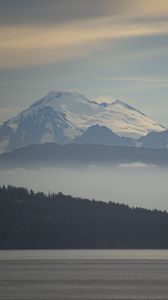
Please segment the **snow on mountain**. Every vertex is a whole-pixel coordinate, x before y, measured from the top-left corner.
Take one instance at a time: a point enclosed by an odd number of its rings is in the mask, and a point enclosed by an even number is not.
[[[165,130],[165,128],[155,122],[136,109],[119,100],[114,101],[110,103],[105,102],[100,104],[95,101],[92,101],[80,94],[75,92],[57,91],[51,91],[44,97],[37,101],[27,109],[22,112],[15,117],[3,123],[0,127],[0,152],[9,151],[24,146],[35,143],[54,142],[64,144],[69,142],[78,136],[82,135],[89,127],[98,124],[102,126],[105,126],[110,129],[115,133],[122,136],[138,138],[147,134],[152,131],[159,132]]]
[[[110,128],[117,134],[121,136],[125,136],[135,138],[137,139],[138,137],[143,136],[147,134],[152,131],[159,132],[165,130],[165,128],[154,121],[138,110],[132,107],[126,103],[120,100],[117,100],[105,107],[103,114],[106,120],[103,125],[104,125]]]

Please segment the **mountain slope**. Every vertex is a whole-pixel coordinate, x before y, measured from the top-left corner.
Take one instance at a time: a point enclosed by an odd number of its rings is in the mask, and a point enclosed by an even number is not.
[[[136,139],[141,136],[145,136],[147,134],[152,131],[159,132],[165,130],[165,128],[159,124],[152,120],[143,113],[124,102],[120,100],[117,100],[109,104],[105,103],[100,104],[100,106],[104,106],[105,108],[103,112],[103,117],[108,121],[105,121],[102,125],[109,127],[112,131],[121,136],[131,137]],[[111,126],[107,125],[111,123]]]
[[[152,132],[145,136],[140,138],[138,142],[141,147],[150,148],[160,149],[163,148],[168,148],[168,130],[166,130],[162,132]]]
[[[73,143],[82,144],[94,144],[103,145],[122,146],[134,146],[135,144],[134,140],[130,138],[125,137],[121,137],[112,132],[110,129],[104,126],[96,125],[92,125],[94,126],[89,127],[83,134],[72,141]]]
[[[82,135],[87,128],[97,124],[107,127],[120,136],[135,137],[137,138],[153,131],[159,132],[164,130],[165,128],[150,119],[142,113],[132,107],[121,101],[117,100],[111,103],[103,103],[99,104],[95,101],[91,101],[81,94],[61,91],[52,91],[43,98],[36,102],[27,109],[19,114],[15,117],[3,123],[0,127],[0,152],[10,151],[14,149],[34,143],[55,142],[62,144],[68,143],[78,136]]]

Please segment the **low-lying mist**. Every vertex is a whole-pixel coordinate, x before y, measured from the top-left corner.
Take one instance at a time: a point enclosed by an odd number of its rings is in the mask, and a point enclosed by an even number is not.
[[[168,169],[160,169],[154,166],[148,166],[140,164],[133,164],[131,165],[123,165],[111,168],[105,167],[88,166],[84,168],[54,168],[35,170],[18,169],[5,171],[0,171],[0,183],[5,185],[9,184],[11,185],[28,187],[35,191],[54,192],[61,192],[75,196],[85,197],[91,199],[93,198],[98,200],[118,202],[128,204],[131,206],[135,206],[153,209],[154,208],[164,210],[168,210]]]

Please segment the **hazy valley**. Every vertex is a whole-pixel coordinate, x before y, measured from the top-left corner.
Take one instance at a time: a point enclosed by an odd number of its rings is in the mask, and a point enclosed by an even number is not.
[[[43,98],[37,101],[27,109],[14,118],[1,125],[0,132],[1,146],[6,144],[5,153],[0,155],[0,180],[2,184],[12,184],[18,186],[26,186],[37,191],[63,192],[67,194],[107,201],[114,201],[140,207],[164,209],[168,209],[167,201],[168,197],[167,189],[168,167],[168,130],[150,119],[144,114],[122,101],[117,100],[110,103],[104,103],[99,104],[78,93],[74,93],[59,91],[53,91]]]

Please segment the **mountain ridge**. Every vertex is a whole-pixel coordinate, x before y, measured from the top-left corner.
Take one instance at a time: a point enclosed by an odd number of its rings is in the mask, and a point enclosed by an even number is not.
[[[11,152],[2,154],[0,156],[0,166],[1,170],[6,169],[24,168],[29,169],[57,167],[80,166],[107,166],[111,167],[114,166],[138,164],[146,166],[159,167],[168,168],[168,149],[156,149],[142,148],[119,146],[102,145],[86,144],[75,144],[71,143],[66,145],[61,145],[54,143],[45,143],[43,144],[34,144],[26,146],[22,148],[17,149]]]
[[[145,136],[140,138],[139,141],[141,147],[150,148],[158,149],[167,148],[168,150],[168,130],[166,130],[162,132],[151,132]]]
[[[72,139],[72,143],[83,144],[89,144],[89,143],[93,144],[102,145],[121,146],[135,146],[135,144],[134,140],[128,137],[121,137],[116,134],[110,129],[105,126],[101,126],[97,124],[90,127],[80,136],[73,140]]]
[[[70,142],[74,139],[81,135],[90,127],[97,124],[105,126],[111,130],[117,135],[122,136],[136,138],[143,136],[152,131],[160,132],[166,129],[158,124],[136,109],[124,102],[120,100],[113,101],[112,103],[98,103],[87,98],[82,94],[74,92],[60,91],[50,91],[45,97],[41,98],[34,103],[27,109],[20,113],[15,117],[3,123],[0,127],[0,152],[10,151],[33,143],[56,142],[61,144],[65,144]]]

